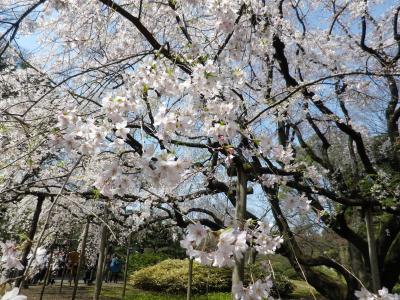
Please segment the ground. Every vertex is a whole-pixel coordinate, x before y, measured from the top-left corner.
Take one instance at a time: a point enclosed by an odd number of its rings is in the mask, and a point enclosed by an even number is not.
[[[135,289],[128,285],[125,300],[185,300],[187,295],[167,295],[160,293],[148,292]],[[55,285],[46,287],[43,300],[62,300],[71,299],[73,287],[69,287],[69,284],[63,286],[62,292],[60,294],[60,285],[57,281]],[[122,293],[122,284],[103,283],[103,286],[101,300],[114,300],[121,299]],[[294,281],[296,288],[293,294],[289,299],[303,300],[313,299],[310,289],[306,283],[302,281]],[[93,291],[93,286],[88,286],[83,283],[79,285],[75,300],[88,300],[92,299]],[[193,297],[193,300],[231,300],[230,295],[226,293],[212,293],[212,294]],[[27,289],[22,289],[21,294],[28,296],[29,300],[39,300],[42,286],[38,286],[31,286]],[[316,296],[316,299],[323,299],[317,295],[314,289],[311,289]]]
[[[61,293],[60,292],[60,286],[58,281],[55,285],[47,286],[44,293],[43,300],[63,300],[70,299],[73,291],[73,286],[70,287],[68,283],[63,286]],[[41,292],[42,286],[40,285],[30,286],[28,289],[22,289],[21,294],[28,296],[28,300],[39,300]],[[81,283],[78,288],[75,300],[85,300],[92,299],[92,289],[85,284]],[[117,298],[103,297],[100,299],[104,300],[119,299]],[[121,286],[121,292],[122,290],[122,284]],[[107,284],[103,285],[106,287]]]

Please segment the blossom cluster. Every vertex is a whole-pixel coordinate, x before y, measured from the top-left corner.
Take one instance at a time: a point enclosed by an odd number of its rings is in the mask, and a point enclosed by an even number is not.
[[[19,288],[13,288],[13,289],[7,292],[2,296],[1,300],[27,300],[27,296],[21,295],[19,295]]]
[[[205,227],[199,223],[191,224],[187,227],[187,233],[181,242],[181,246],[186,249],[187,255],[199,263],[221,267],[227,266],[230,267],[234,265],[234,257],[241,258],[249,247],[248,244],[252,244],[255,250],[261,254],[273,254],[283,241],[280,236],[274,237],[271,235],[270,226],[262,222],[258,222],[256,228],[252,230],[247,226],[246,230],[240,230],[236,228],[229,228],[220,233],[217,242]],[[206,249],[216,243],[216,250],[211,252]]]
[[[191,224],[187,227],[187,232],[183,240],[180,242],[182,247],[186,249],[186,252],[189,257],[202,264],[211,265],[218,267],[232,267],[235,262],[235,258],[242,258],[245,252],[252,246],[259,253],[264,255],[269,254],[273,254],[280,246],[283,240],[280,236],[273,237],[271,231],[271,225],[258,221],[256,228],[251,228],[251,222],[247,221],[244,231],[236,228],[228,228],[221,232],[217,240],[215,240],[214,235],[206,229],[207,228],[199,223]],[[272,287],[272,283],[268,278],[265,282],[258,280],[254,283],[246,288],[244,288],[242,283],[238,286],[233,287],[235,297],[240,300],[253,299],[262,299],[268,297],[270,288]],[[207,249],[216,244],[215,251],[208,252]]]
[[[400,300],[400,295],[398,294],[393,294],[389,293],[388,289],[384,287],[378,291],[378,295],[374,294],[370,292],[364,287],[362,287],[361,290],[355,292],[355,296],[360,300]]]
[[[270,300],[274,298],[270,294],[271,289],[273,285],[272,281],[268,276],[265,281],[260,280],[260,279],[251,284],[247,287],[244,287],[242,282],[232,286],[232,291],[236,300],[241,300],[266,299]]]
[[[0,242],[0,244],[2,255],[2,256],[0,260],[1,265],[6,269],[11,269],[15,268],[19,270],[23,270],[23,266],[18,258],[19,252],[17,251],[17,247],[15,242],[9,241],[4,242],[6,243]]]
[[[78,151],[84,155],[91,155],[96,154],[107,147],[110,150],[122,150],[124,145],[124,140],[129,132],[129,128],[127,128],[127,113],[133,111],[135,103],[129,99],[122,97],[107,97],[102,100],[102,108],[101,113],[106,117],[100,117],[96,118],[92,117],[87,118],[79,115],[77,109],[62,112],[58,117],[58,127],[63,131],[63,135],[55,141],[68,152],[73,152]],[[107,136],[114,133],[114,139],[111,143]]]
[[[43,247],[38,247],[36,251],[36,253],[34,258],[33,260],[33,253],[30,253],[27,258],[30,264],[33,269],[37,269],[41,270],[45,268],[47,265],[48,264],[47,249]]]

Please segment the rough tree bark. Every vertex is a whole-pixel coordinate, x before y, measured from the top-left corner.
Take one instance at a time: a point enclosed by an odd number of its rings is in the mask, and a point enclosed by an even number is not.
[[[102,223],[101,232],[101,238],[99,250],[99,254],[97,268],[95,285],[95,289],[94,293],[93,300],[99,300],[101,291],[103,275],[103,268],[105,257],[106,244],[107,240],[108,229],[106,225]]]
[[[72,300],[74,300],[76,296],[79,281],[79,277],[80,271],[82,267],[85,254],[85,250],[86,246],[88,233],[90,225],[90,218],[88,218],[86,224],[83,235],[82,239],[82,243],[79,260],[77,268],[76,275],[74,279],[74,286],[73,293],[71,299]]]
[[[22,255],[21,262],[24,268],[18,273],[18,277],[21,277],[16,280],[15,286],[22,286],[24,283],[24,278],[22,277],[25,272],[26,267],[28,262],[27,258],[30,252],[32,245],[33,240],[37,230],[37,227],[40,215],[42,210],[42,206],[45,199],[45,195],[39,195],[37,199],[37,202],[33,217],[31,223],[30,229],[28,235],[28,240],[25,248]]]
[[[237,225],[240,230],[244,230],[244,225],[246,218],[246,212],[247,190],[247,176],[241,163],[236,163],[237,175],[237,182],[236,197],[237,197],[235,213],[235,218]],[[235,263],[232,275],[232,292],[234,286],[244,281],[244,275],[245,259],[244,255],[240,258],[235,255]]]
[[[376,245],[376,241],[374,236],[373,221],[372,213],[370,208],[368,208],[365,212],[365,220],[367,236],[369,255],[371,273],[372,281],[372,286],[373,292],[377,294],[379,289],[381,288],[378,260]]]

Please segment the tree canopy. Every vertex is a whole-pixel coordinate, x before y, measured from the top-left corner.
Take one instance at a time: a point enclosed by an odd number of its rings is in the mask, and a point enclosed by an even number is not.
[[[189,229],[182,244],[192,258],[221,266],[233,264],[233,293],[241,300],[257,288],[267,292],[269,281],[257,282],[247,288],[239,285],[243,280],[244,253],[254,251],[261,255],[277,252],[287,257],[297,272],[323,295],[331,299],[361,299],[368,289],[375,294],[385,286],[390,292],[399,279],[400,185],[399,89],[400,59],[399,7],[396,1],[362,0],[270,0],[187,0],[138,1],[126,0],[3,0],[0,6],[0,60],[0,141],[2,148],[0,171],[1,230],[11,237],[26,231],[36,250],[43,243],[51,244],[55,235],[69,232],[88,217],[98,231],[106,226],[115,240],[125,244],[130,235],[154,224]],[[328,232],[346,243],[352,256],[351,262],[339,262],[325,253],[312,253],[303,247],[298,232],[300,224],[306,224],[309,232]],[[334,280],[319,270],[320,265],[332,268],[345,280]],[[27,273],[27,256],[32,247],[26,246],[21,263]]]

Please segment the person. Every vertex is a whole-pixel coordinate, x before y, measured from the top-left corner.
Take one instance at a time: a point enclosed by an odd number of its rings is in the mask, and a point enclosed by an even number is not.
[[[111,261],[110,266],[111,276],[110,281],[116,283],[117,283],[118,279],[118,276],[121,271],[122,267],[121,261],[119,260],[118,256],[114,256]]]
[[[79,252],[75,251],[72,251],[67,254],[67,263],[66,265],[69,272],[69,281],[71,287],[72,283],[76,275],[79,259]]]

